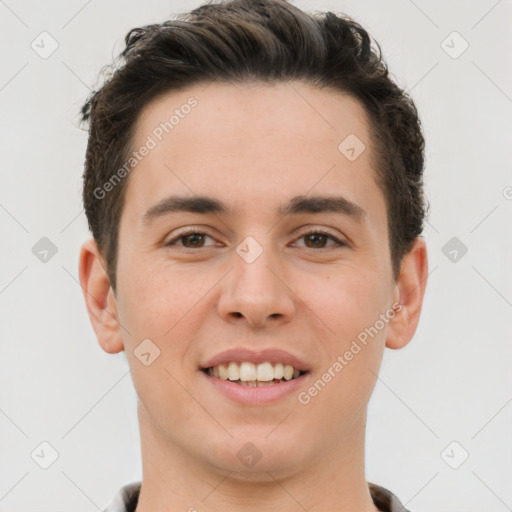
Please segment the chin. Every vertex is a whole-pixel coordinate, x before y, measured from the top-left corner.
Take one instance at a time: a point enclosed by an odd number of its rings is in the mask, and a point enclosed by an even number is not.
[[[212,450],[209,455],[210,462],[220,470],[234,472],[240,480],[261,481],[274,480],[267,472],[282,472],[287,473],[296,472],[298,465],[304,458],[304,454],[300,454],[297,449],[304,445],[292,436],[286,435],[286,431],[281,435],[271,431],[276,428],[275,424],[270,426],[266,425],[256,428],[248,428],[246,424],[239,433],[229,429],[234,438],[226,439],[227,435],[223,437],[222,441],[216,440],[214,445],[209,447]]]

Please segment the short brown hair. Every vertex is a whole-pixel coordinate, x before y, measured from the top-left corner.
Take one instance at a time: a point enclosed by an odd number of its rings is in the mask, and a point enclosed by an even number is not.
[[[376,163],[376,180],[386,199],[390,247],[394,279],[398,279],[402,258],[410,249],[415,238],[421,234],[426,213],[423,191],[424,139],[416,108],[412,100],[390,77],[379,44],[375,42],[378,52],[373,47],[368,34],[359,24],[346,15],[332,13],[308,14],[283,0],[233,0],[224,2],[209,2],[175,19],[130,30],[125,38],[126,47],[109,68],[103,85],[91,94],[81,109],[82,122],[89,122],[89,135],[83,177],[83,202],[91,232],[106,260],[111,285],[115,293],[119,226],[128,179],[124,179],[99,200],[96,193],[128,159],[136,122],[142,110],[150,101],[163,92],[182,89],[201,82],[242,83],[255,80],[262,83],[296,80],[350,94],[362,103],[370,121],[371,153]]]

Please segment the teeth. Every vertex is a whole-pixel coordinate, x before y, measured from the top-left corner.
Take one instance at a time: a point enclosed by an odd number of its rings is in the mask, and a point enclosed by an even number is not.
[[[267,382],[271,381],[275,378],[274,374],[274,370],[272,366],[269,362],[265,362],[267,363],[259,364],[257,367],[257,380],[261,382]]]
[[[284,376],[285,380],[291,380],[293,377],[294,369],[291,365],[288,365],[284,366]]]
[[[222,364],[217,366],[219,370],[219,378],[226,380],[228,379],[228,366],[224,364]],[[215,367],[214,370],[215,372]]]
[[[239,372],[239,366],[238,364],[234,362],[230,362],[228,367],[227,374],[228,379],[232,381],[237,380],[239,380],[240,377]]]
[[[258,381],[246,382],[239,381],[238,384],[245,386],[256,387],[267,386],[271,385],[275,385],[279,383],[279,382],[272,381],[270,382],[262,382]]]
[[[273,365],[269,362],[256,365],[250,362],[243,362],[239,364],[235,362],[231,362],[228,364],[222,364],[208,369],[208,374],[215,377],[225,380],[238,381],[239,384],[251,386],[270,385],[277,383],[283,379],[287,381],[299,377],[301,372],[291,365],[284,365],[280,363]]]
[[[256,368],[254,364],[252,363],[247,362],[243,362],[240,366],[239,372],[239,376],[240,380],[245,382],[249,381],[253,381],[256,380]],[[232,380],[236,380],[234,379],[229,379]]]
[[[274,367],[274,378],[281,379],[284,377],[284,367],[281,363],[277,363]]]

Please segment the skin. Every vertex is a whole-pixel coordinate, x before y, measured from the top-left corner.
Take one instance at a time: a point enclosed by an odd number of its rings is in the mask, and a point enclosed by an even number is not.
[[[393,281],[384,195],[375,181],[366,116],[360,103],[349,96],[296,82],[273,85],[201,84],[182,91],[165,93],[146,106],[137,123],[133,146],[138,149],[161,122],[193,96],[199,103],[131,172],[120,224],[116,295],[111,289],[104,259],[92,239],[83,244],[80,256],[80,278],[91,321],[101,347],[110,354],[125,350],[137,394],[142,447],[143,481],[137,512],[161,511],[267,511],[286,510],[376,512],[365,477],[364,450],[367,405],[376,381],[384,348],[400,349],[412,339],[418,323],[428,275],[426,244],[419,237],[402,262],[399,280]],[[391,320],[306,406],[298,402],[296,394],[263,406],[240,405],[223,396],[199,373],[198,365],[224,349],[242,346],[257,349],[280,347],[306,360],[312,368],[304,391],[326,371],[366,327],[372,326],[395,302],[402,305]],[[141,222],[145,211],[170,194],[214,196],[238,210],[236,215],[169,213],[146,226]],[[275,210],[296,195],[342,195],[367,211],[361,222],[337,213],[310,213],[281,217]],[[160,356],[149,366],[142,365],[132,352],[147,337],[160,349]],[[355,161],[349,161],[337,147],[352,132],[367,146]],[[264,250],[250,265],[236,253],[237,246],[250,234]],[[250,441],[262,454],[261,460],[248,469],[236,455]],[[324,241],[303,236],[305,228],[323,228],[348,245],[339,247],[330,237]],[[189,225],[208,235],[203,241],[181,238],[171,246],[164,245]]]

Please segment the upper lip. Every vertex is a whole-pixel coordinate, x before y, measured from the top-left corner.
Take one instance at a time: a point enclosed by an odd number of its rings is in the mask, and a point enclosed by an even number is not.
[[[253,350],[241,347],[223,351],[215,355],[199,366],[202,370],[222,364],[226,364],[230,362],[250,362],[256,365],[267,362],[272,364],[281,363],[284,365],[290,365],[299,370],[304,371],[309,371],[308,364],[298,357],[281,349],[274,348],[270,348],[258,351]]]

